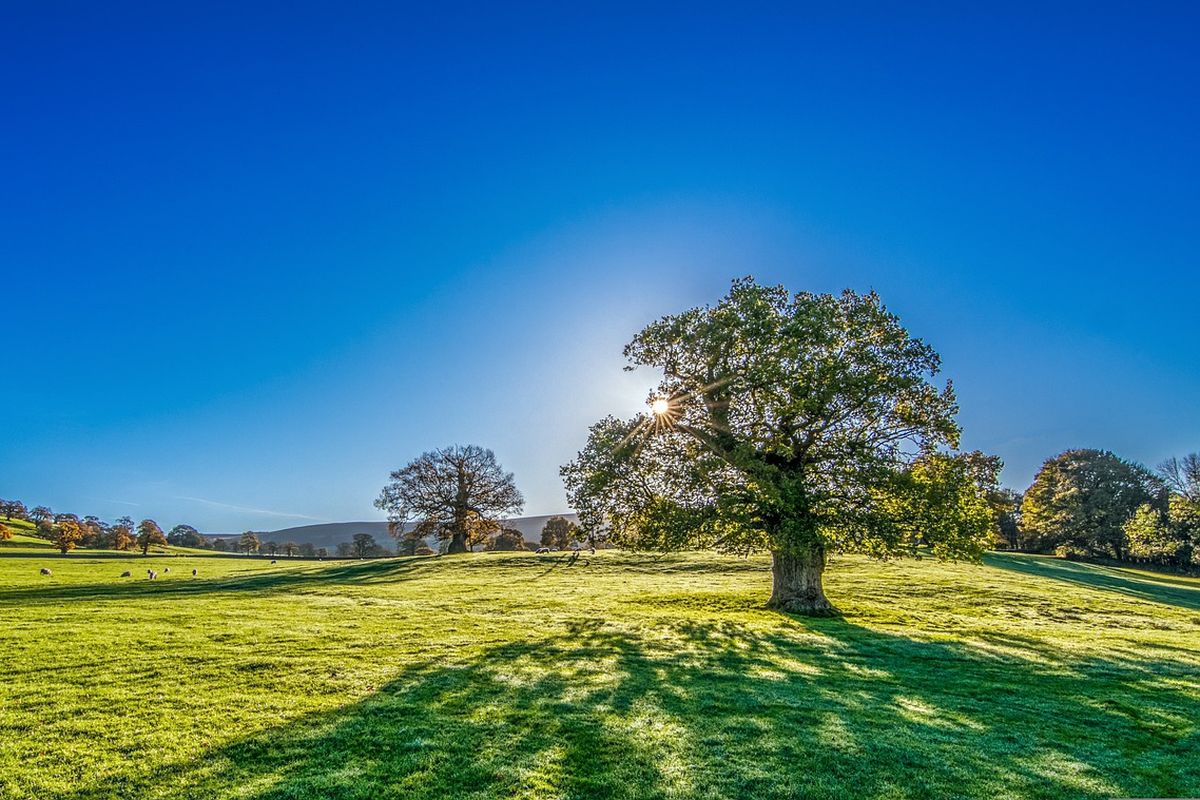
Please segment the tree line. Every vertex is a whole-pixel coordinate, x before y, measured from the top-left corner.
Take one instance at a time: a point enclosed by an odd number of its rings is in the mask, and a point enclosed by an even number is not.
[[[1007,492],[997,498],[996,546],[1000,548],[1151,564],[1186,569],[1200,568],[1200,452],[1164,460],[1155,471],[1106,450],[1080,449],[1066,451],[1046,461],[1025,493]]]
[[[200,536],[190,525],[177,525],[168,535],[154,519],[145,519],[138,522],[125,515],[110,524],[93,515],[79,516],[73,513],[56,513],[46,506],[27,507],[22,501],[0,499],[0,514],[6,521],[21,520],[32,524],[32,534],[53,543],[64,555],[79,547],[112,549],[124,551],[139,550],[145,555],[151,547],[176,543],[190,532]],[[0,524],[0,539],[11,539],[12,527]]]

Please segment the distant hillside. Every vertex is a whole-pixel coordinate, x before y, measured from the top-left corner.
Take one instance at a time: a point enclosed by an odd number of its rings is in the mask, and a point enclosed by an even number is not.
[[[358,522],[328,523],[300,526],[265,532],[256,532],[262,541],[274,541],[280,544],[287,542],[310,543],[317,547],[324,547],[332,550],[338,543],[351,541],[355,534],[364,533],[372,535],[380,543],[391,547],[393,543],[388,532],[388,523],[384,521],[364,521]],[[577,516],[571,512],[558,515],[545,515],[514,518],[505,522],[505,526],[519,530],[527,541],[536,542],[540,539],[541,532],[547,520],[554,516],[562,516],[572,522],[578,523]],[[219,536],[214,538],[236,539],[236,536]]]

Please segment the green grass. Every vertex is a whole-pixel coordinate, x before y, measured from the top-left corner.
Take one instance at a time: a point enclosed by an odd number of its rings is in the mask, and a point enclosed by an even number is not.
[[[0,647],[7,679],[0,683],[0,797],[530,798],[854,798],[1200,796],[1200,582],[1026,556],[991,556],[983,566],[840,558],[831,566],[826,588],[847,616],[813,621],[764,610],[769,580],[766,562],[697,554],[660,559],[606,551],[585,567],[529,555],[482,554],[431,559],[312,563],[205,557],[0,557]],[[144,580],[146,564],[172,568],[158,582]],[[118,578],[126,568],[142,579]]]

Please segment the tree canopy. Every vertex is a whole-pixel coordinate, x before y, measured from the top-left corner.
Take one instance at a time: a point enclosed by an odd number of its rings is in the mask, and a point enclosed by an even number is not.
[[[1046,461],[1025,493],[1021,509],[1024,542],[1030,549],[1049,550],[1060,548],[1082,554],[1122,558],[1125,554],[1125,526],[1142,504],[1153,503],[1160,507],[1166,502],[1161,484],[1146,467],[1123,460],[1109,451],[1090,449],[1067,450]]]
[[[544,524],[540,537],[540,544],[553,549],[566,549],[579,538],[579,530],[577,526],[562,516],[553,516]]]
[[[164,545],[168,544],[167,540],[160,526],[153,519],[144,519],[138,524],[137,529],[138,533],[136,540],[138,546],[144,555],[148,553],[149,548],[153,545]]]
[[[387,513],[393,533],[396,537],[422,538],[433,536],[447,543],[447,553],[465,552],[499,532],[503,518],[520,512],[524,505],[523,497],[516,487],[513,475],[500,467],[492,451],[475,445],[449,447],[425,453],[402,468],[392,472],[375,505]]]
[[[951,385],[934,384],[941,362],[932,347],[910,335],[875,293],[797,294],[739,279],[721,302],[663,318],[642,330],[624,349],[631,368],[646,366],[661,371],[662,379],[652,398],[652,412],[625,421],[609,417],[593,425],[585,448],[562,472],[570,499],[589,535],[603,529],[624,546],[659,549],[709,547],[739,553],[765,549],[773,554],[772,606],[805,613],[832,613],[820,582],[828,551],[863,551],[880,557],[911,552],[924,545],[943,557],[975,557],[986,543],[992,520],[970,464],[952,452],[958,442],[957,405]]]

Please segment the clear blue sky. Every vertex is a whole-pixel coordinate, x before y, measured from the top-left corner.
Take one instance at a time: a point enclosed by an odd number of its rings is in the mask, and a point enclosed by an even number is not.
[[[0,265],[5,389],[0,395],[0,496],[111,518],[127,513],[217,532],[380,517],[371,504],[388,472],[424,450],[456,442],[488,445],[515,474],[532,514],[566,507],[556,468],[574,454],[595,418],[640,410],[652,375],[622,373],[621,346],[644,322],[719,297],[738,274],[812,291],[874,290],[940,353],[961,397],[964,445],[1001,454],[1007,483],[1023,489],[1043,459],[1069,447],[1103,447],[1146,463],[1200,449],[1200,224],[1199,22],[1191,4],[1040,4],[967,13],[956,4],[727,4],[723,7],[550,3],[538,6],[366,3],[84,4],[8,3],[0,36]]]

